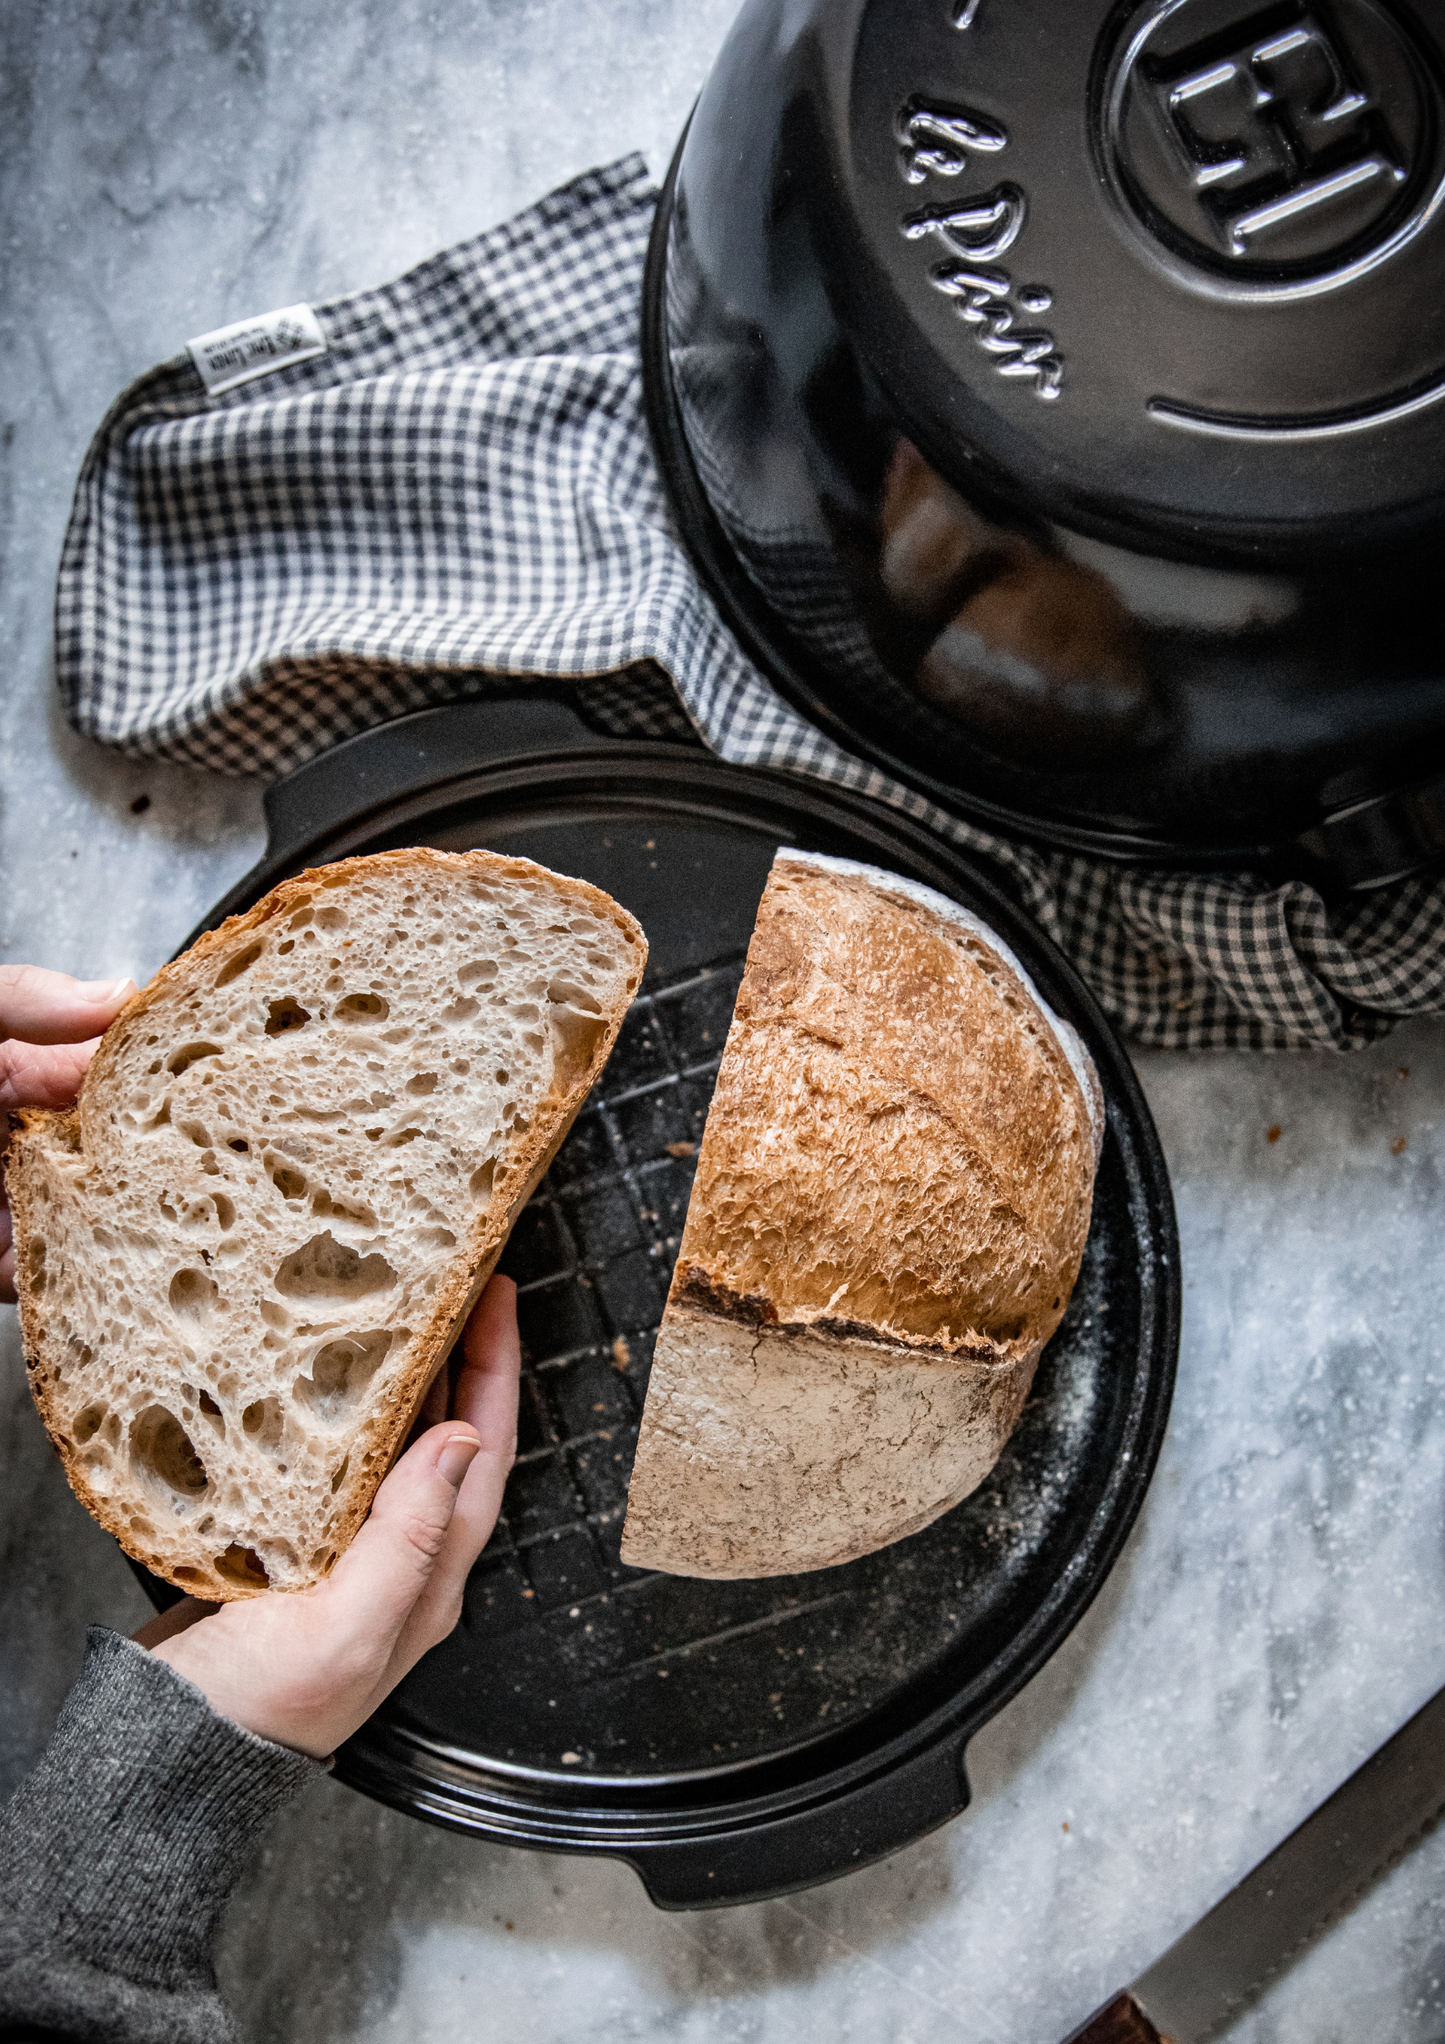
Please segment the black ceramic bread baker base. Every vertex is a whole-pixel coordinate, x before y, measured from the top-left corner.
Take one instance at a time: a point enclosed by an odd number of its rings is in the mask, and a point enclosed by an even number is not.
[[[887,810],[785,775],[729,768],[689,745],[623,742],[593,734],[567,704],[536,693],[415,714],[341,745],[269,791],[267,855],[206,921],[209,928],[305,866],[412,843],[523,854],[602,885],[640,918],[651,943],[650,970],[602,1080],[512,1237],[502,1267],[517,1279],[526,1360],[520,1448],[497,1533],[472,1574],[462,1621],[337,1758],[339,1777],[398,1809],[490,1840],[625,1858],[665,1908],[735,1903],[814,1884],[892,1851],[964,1808],[966,1742],[1037,1670],[1081,1617],[1116,1557],[1147,1489],[1166,1421],[1177,1353],[1180,1289],[1174,1216],[1163,1156],[1129,1061],[1085,986],[1025,915],[950,850]],[[803,1576],[716,1584],[624,1568],[617,1552],[651,1349],[687,1204],[691,1173],[755,911],[775,849],[785,843],[874,862],[943,890],[992,924],[1090,1046],[1107,1097],[1108,1129],[1083,1274],[1016,1433],[982,1489],[929,1529],[859,1562]]]

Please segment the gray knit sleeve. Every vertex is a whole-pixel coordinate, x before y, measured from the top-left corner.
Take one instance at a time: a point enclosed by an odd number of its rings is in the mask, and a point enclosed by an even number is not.
[[[0,2040],[42,2035],[84,2044],[231,2044],[238,2033],[216,1987],[210,1952],[218,1918],[260,1832],[273,1813],[323,1769],[314,1761],[255,1736],[216,1714],[200,1690],[136,1643],[99,1627],[90,1629],[86,1661],[43,1758],[0,1817]]]

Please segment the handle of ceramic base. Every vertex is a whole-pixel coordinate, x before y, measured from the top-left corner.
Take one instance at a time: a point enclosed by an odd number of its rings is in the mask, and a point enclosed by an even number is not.
[[[250,907],[270,888],[308,863],[321,864],[341,855],[363,834],[363,821],[454,781],[462,789],[471,775],[507,759],[524,763],[583,753],[606,754],[618,741],[589,727],[562,683],[536,682],[517,695],[456,702],[412,713],[368,729],[326,750],[269,787],[264,795],[269,844],[261,859],[187,939],[183,950],[229,915]],[[672,752],[696,752],[696,746],[671,744]],[[670,749],[667,741],[652,742],[662,756]]]
[[[691,1838],[660,1838],[619,1851],[637,1870],[653,1902],[661,1908],[681,1910],[758,1901],[810,1887],[866,1865],[898,1849],[902,1841],[919,1837],[964,1809],[969,1799],[962,1738],[945,1738],[903,1764],[854,1784],[848,1791],[763,1821],[733,1826],[710,1826]]]
[[[1144,2010],[1126,1989],[1100,2009],[1066,2039],[1063,2044],[1170,2044],[1170,2040],[1163,2038]]]

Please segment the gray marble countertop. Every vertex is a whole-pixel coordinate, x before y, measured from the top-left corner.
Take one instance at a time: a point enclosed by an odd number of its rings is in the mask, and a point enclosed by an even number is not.
[[[894,1859],[789,1900],[696,1916],[657,1913],[627,1867],[496,1849],[414,1823],[326,1780],[280,1819],[226,1922],[220,1970],[249,2038],[582,2044],[654,2038],[697,2044],[789,2044],[824,2037],[888,2044],[1051,2044],[1187,1926],[1445,1679],[1445,1264],[1439,1223],[1445,1155],[1445,1032],[1416,1023],[1361,1058],[1139,1057],[1175,1180],[1187,1289],[1179,1387],[1160,1467],[1139,1524],[1102,1594],[1065,1647],[971,1747],[972,1809]],[[260,790],[107,755],[72,738],[56,715],[49,675],[49,601],[71,485],[91,432],[119,389],[194,334],[262,309],[367,286],[498,219],[583,167],[641,145],[659,173],[732,12],[732,0],[228,0],[87,1],[73,8],[10,0],[4,64],[4,630],[0,954],[94,975],[151,971],[258,852]],[[129,1630],[146,1612],[118,1551],[73,1502],[26,1397],[14,1313],[0,1309],[1,1776],[8,1789],[43,1745],[93,1619]],[[1236,2026],[1241,2044],[1445,2037],[1445,1837],[1423,1844]]]

